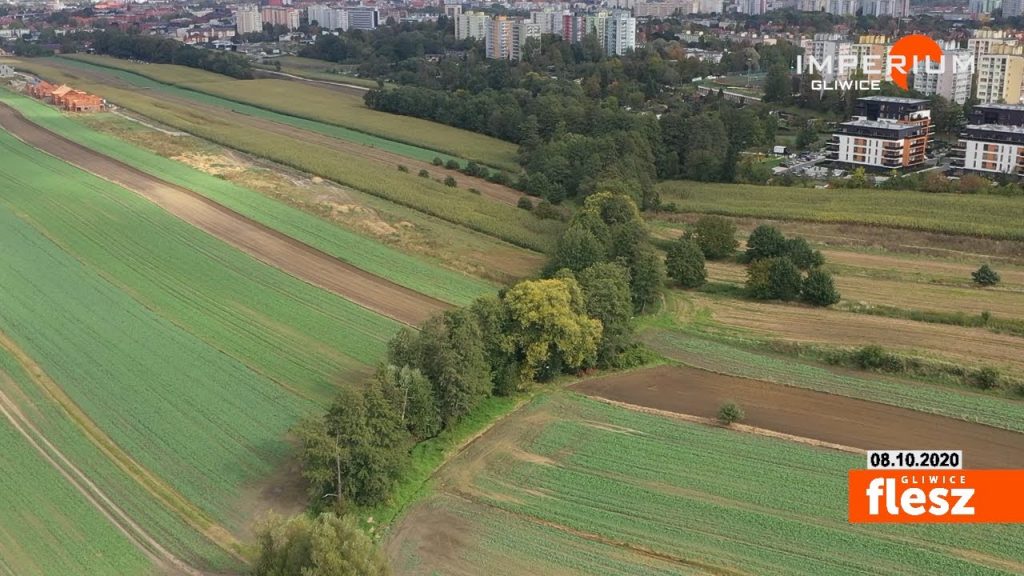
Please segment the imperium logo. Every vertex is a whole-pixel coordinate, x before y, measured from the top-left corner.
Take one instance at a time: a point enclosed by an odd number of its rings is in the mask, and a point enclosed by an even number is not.
[[[835,55],[826,51],[805,57],[801,54],[797,58],[797,72],[802,75],[817,75],[821,78],[812,80],[812,89],[820,91],[851,90],[880,90],[883,77],[904,90],[909,90],[909,75],[913,72],[929,74],[942,74],[948,71],[956,72],[965,70],[972,74],[976,71],[974,54],[960,54],[947,58],[942,48],[930,37],[923,35],[910,35],[902,38],[892,45],[886,56],[868,53]]]

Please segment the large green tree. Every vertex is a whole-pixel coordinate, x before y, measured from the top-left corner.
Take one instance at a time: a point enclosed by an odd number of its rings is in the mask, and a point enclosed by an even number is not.
[[[706,281],[705,258],[697,242],[690,238],[684,236],[673,242],[668,248],[665,263],[668,277],[675,281],[678,286],[685,288],[697,288]]]
[[[586,310],[588,315],[601,321],[603,327],[601,342],[598,353],[598,362],[605,365],[630,344],[632,329],[631,320],[633,312],[630,289],[630,280],[628,268],[616,263],[607,262],[594,265],[580,272],[577,278],[586,298]]]
[[[258,556],[253,567],[253,576],[387,576],[390,572],[385,557],[351,517],[340,518],[330,513],[323,513],[312,519],[304,514],[286,520],[280,516],[272,515],[260,523],[256,532]]]

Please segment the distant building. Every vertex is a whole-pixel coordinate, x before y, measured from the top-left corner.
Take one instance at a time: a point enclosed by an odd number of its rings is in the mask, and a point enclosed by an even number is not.
[[[541,35],[541,30],[538,24],[528,21],[518,21],[513,26],[513,31],[512,46],[510,54],[511,59],[517,61],[521,61],[523,57],[523,48],[527,41],[532,38],[537,40],[539,46]]]
[[[268,23],[277,26],[283,26],[290,30],[296,30],[300,25],[300,14],[298,10],[281,6],[264,6],[261,10],[260,15],[263,23]]]
[[[1003,0],[1002,5],[1002,13],[1003,17],[1018,17],[1024,15],[1024,0]]]
[[[445,15],[450,21],[455,21],[462,12],[462,5],[458,3],[446,1],[444,5]]]
[[[976,98],[983,103],[998,103],[1017,104],[1021,103],[1022,95],[1021,87],[1024,80],[1024,47],[1004,44],[992,46],[989,53],[981,55],[976,61],[977,85]]]
[[[830,14],[843,16],[846,15],[856,15],[862,6],[860,0],[827,0],[824,10]]]
[[[620,13],[608,17],[604,22],[603,46],[607,55],[622,55],[629,51],[634,50],[636,46],[636,19],[625,13]]]
[[[973,75],[968,63],[970,56],[970,52],[966,50],[945,49],[944,54],[944,65],[940,67],[934,64],[930,66],[923,62],[919,62],[913,69],[911,77],[911,88],[928,96],[938,95],[948,100],[963,105],[970,96]]]
[[[379,13],[376,8],[368,7],[354,7],[346,10],[348,18],[348,24],[350,29],[363,30],[375,30],[379,25]]]
[[[895,97],[872,96],[857,99],[853,120],[839,124],[828,145],[828,158],[839,162],[888,169],[910,168],[923,164],[934,135],[927,100]]]
[[[532,11],[530,17],[530,21],[537,25],[541,34],[546,34],[561,35],[563,31],[563,18],[571,13],[567,12],[569,11],[550,9],[551,8],[540,11]]]
[[[1011,174],[1019,176],[1024,172],[1024,106],[1017,104],[980,104],[973,107],[968,121],[952,153],[954,167],[967,171]]]
[[[307,19],[310,24],[316,22],[322,29],[329,30],[348,30],[348,21],[347,14],[344,10],[324,5],[311,5],[307,7]]]
[[[482,39],[486,38],[490,17],[484,13],[472,11],[468,11],[458,15],[456,19],[455,33],[458,40],[467,39]]]
[[[763,14],[768,11],[768,0],[737,0],[736,7],[736,11],[743,14],[756,15]]]
[[[889,16],[895,18],[905,18],[910,16],[910,0],[869,0],[864,8],[864,15],[883,16]]]
[[[236,30],[238,34],[245,34],[262,31],[262,19],[259,7],[255,5],[240,5],[235,13],[236,23]]]
[[[4,64],[0,64],[0,78],[12,77],[15,73],[14,68],[8,65]]]
[[[822,70],[822,80],[829,83],[849,79],[850,70],[840,71],[839,63],[848,59],[853,54],[853,43],[847,40],[845,36],[838,34],[816,34],[811,45],[810,53],[813,59],[819,63],[831,61],[831,70]],[[809,57],[804,64],[810,72],[811,59]]]
[[[876,81],[890,80],[885,71],[887,67],[882,65],[886,60],[889,50],[888,37],[883,35],[862,35],[851,47],[851,53],[857,58],[856,62],[873,62],[878,63],[869,73],[862,70],[858,72],[865,80]],[[871,58],[871,60],[864,59]]]

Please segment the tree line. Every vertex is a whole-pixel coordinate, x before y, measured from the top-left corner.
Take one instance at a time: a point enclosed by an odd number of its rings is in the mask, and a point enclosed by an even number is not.
[[[249,60],[244,56],[232,52],[195,48],[172,39],[129,33],[109,29],[94,33],[92,47],[96,53],[153,63],[174,64],[205,70],[241,79],[252,79],[253,74]]]

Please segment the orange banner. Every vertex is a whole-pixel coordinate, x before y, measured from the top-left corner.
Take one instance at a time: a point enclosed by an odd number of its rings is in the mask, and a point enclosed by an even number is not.
[[[848,478],[849,522],[854,523],[1024,523],[1024,470],[850,470]]]

